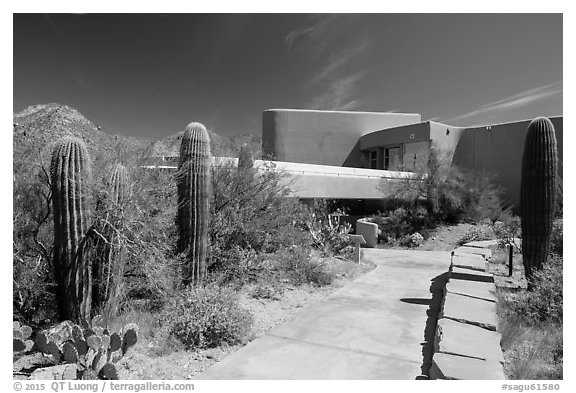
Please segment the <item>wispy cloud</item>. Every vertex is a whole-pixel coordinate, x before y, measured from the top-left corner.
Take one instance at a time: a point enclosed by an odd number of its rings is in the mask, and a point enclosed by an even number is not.
[[[518,108],[524,107],[537,102],[541,102],[545,100],[562,97],[563,89],[563,84],[561,80],[553,83],[520,92],[511,96],[483,105],[472,111],[461,115],[446,119],[442,121],[455,121],[484,116],[503,111]]]
[[[309,76],[306,88],[313,92],[306,106],[313,109],[338,110],[350,110],[357,109],[361,103],[357,96],[359,84],[367,73],[362,60],[364,55],[369,52],[372,43],[368,36],[359,33],[357,21],[353,15],[322,15],[313,17],[310,25],[290,32],[285,38],[285,46],[287,50],[296,50],[307,53],[313,58],[317,65],[315,71]]]
[[[285,38],[285,45],[288,50],[290,50],[294,44],[297,38],[301,36],[305,36],[315,31],[317,27],[313,26],[304,29],[291,31]]]
[[[312,16],[312,24],[306,27],[290,31],[286,36],[284,42],[286,49],[291,50],[296,44],[300,43],[300,44],[308,42],[308,40],[315,40],[322,37],[335,21],[342,18],[337,14],[331,14],[327,15],[316,15]]]
[[[367,39],[363,39],[344,46],[337,51],[329,56],[323,67],[321,67],[311,80],[311,84],[318,84],[331,79],[339,73],[344,67],[363,53],[369,48],[370,43]]]
[[[329,82],[322,92],[311,99],[309,105],[313,109],[336,110],[350,110],[357,109],[362,101],[355,99],[357,88],[357,83],[365,76],[366,72],[364,70],[344,77],[337,78]]]

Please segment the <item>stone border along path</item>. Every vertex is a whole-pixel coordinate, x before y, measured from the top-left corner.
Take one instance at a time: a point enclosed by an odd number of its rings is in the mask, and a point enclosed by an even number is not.
[[[488,247],[495,245],[496,241],[470,242],[452,252],[449,280],[446,285],[444,299],[437,324],[432,365],[429,373],[430,379],[449,379],[496,380],[505,379],[503,368],[503,356],[500,345],[501,335],[497,330],[497,321],[494,276],[487,271],[487,260],[492,256]]]
[[[269,331],[196,377],[209,380],[265,379],[282,380],[288,379],[307,380],[346,379],[377,380],[403,380],[426,379],[431,363],[436,324],[450,265],[450,252],[370,249],[366,248],[362,250],[364,262],[371,262],[377,265],[375,269],[340,289],[327,298],[304,309],[291,320]]]

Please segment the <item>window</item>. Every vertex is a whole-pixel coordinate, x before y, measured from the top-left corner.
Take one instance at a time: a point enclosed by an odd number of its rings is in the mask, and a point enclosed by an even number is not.
[[[369,152],[369,168],[372,169],[377,169],[377,151],[374,150]]]

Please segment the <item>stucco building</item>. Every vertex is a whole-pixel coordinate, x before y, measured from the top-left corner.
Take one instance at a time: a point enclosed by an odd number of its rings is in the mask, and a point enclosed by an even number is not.
[[[362,168],[383,171],[412,171],[426,163],[432,149],[458,167],[478,173],[486,172],[495,177],[498,184],[503,190],[503,199],[509,205],[516,205],[519,200],[522,155],[529,120],[475,127],[456,127],[431,121],[422,121],[420,114],[413,114],[275,109],[263,112],[262,127],[262,146],[264,155],[285,162],[341,167]],[[558,143],[559,177],[563,178],[563,117],[552,117]]]

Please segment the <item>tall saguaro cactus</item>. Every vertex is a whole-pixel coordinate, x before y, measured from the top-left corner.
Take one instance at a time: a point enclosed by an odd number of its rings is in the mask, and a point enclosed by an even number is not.
[[[532,274],[535,270],[541,269],[546,260],[549,251],[556,195],[557,171],[558,162],[557,151],[557,144],[554,127],[550,120],[542,116],[533,120],[529,125],[525,143],[522,165],[521,202],[522,252],[526,278],[530,281]]]
[[[102,224],[102,234],[105,239],[98,239],[98,256],[94,269],[94,279],[93,306],[99,308],[102,313],[108,316],[112,316],[116,313],[122,288],[125,261],[124,254],[124,244],[121,235],[123,228],[123,208],[129,192],[129,176],[126,167],[121,164],[115,164],[107,174],[106,185],[108,196],[106,206],[106,219]]]
[[[128,195],[129,181],[129,177],[128,172],[125,166],[119,163],[114,165],[109,175],[109,181],[108,181],[111,194],[111,198],[113,203],[121,207],[125,201]]]
[[[238,167],[239,171],[246,171],[253,168],[254,162],[253,152],[250,146],[245,142],[241,147],[239,152]]]
[[[55,147],[52,154],[50,170],[54,219],[54,265],[56,277],[58,284],[58,306],[61,319],[68,319],[77,320],[90,317],[92,289],[91,270],[90,262],[85,254],[85,236],[90,224],[90,214],[89,201],[91,177],[91,167],[89,154],[84,144],[80,139],[68,138],[59,142]]]
[[[208,245],[209,200],[211,177],[211,159],[209,134],[204,126],[199,123],[191,123],[187,126],[181,142],[180,158],[177,177],[178,199],[178,206],[179,250],[188,252],[188,261],[183,272],[183,281],[185,285],[197,285],[203,281],[206,271],[206,260]]]

